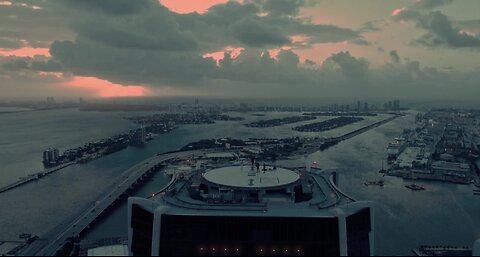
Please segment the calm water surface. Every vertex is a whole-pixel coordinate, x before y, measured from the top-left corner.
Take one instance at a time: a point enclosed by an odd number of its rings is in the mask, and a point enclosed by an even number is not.
[[[309,157],[310,161],[317,160],[322,168],[335,169],[339,172],[339,187],[358,200],[369,200],[375,202],[376,253],[388,255],[411,254],[410,249],[422,244],[471,245],[475,238],[480,238],[480,197],[473,196],[470,186],[454,185],[431,182],[421,182],[428,190],[424,192],[412,192],[404,187],[409,181],[387,177],[385,188],[365,187],[362,183],[368,179],[378,179],[387,144],[404,129],[413,125],[413,116],[406,116],[342,143],[324,152],[317,152]],[[263,117],[235,113],[231,116],[244,116],[248,120],[241,122],[221,122],[211,125],[184,126],[168,134],[162,135],[143,148],[130,148],[83,165],[72,166],[46,178],[0,195],[0,225],[4,239],[16,239],[20,233],[26,232],[40,235],[69,221],[101,195],[116,176],[129,167],[157,153],[174,150],[192,141],[208,138],[229,136],[238,138],[257,137],[288,137],[300,132],[292,132],[290,128],[299,124],[273,128],[249,129],[240,124],[262,119],[292,116],[297,115],[290,113],[276,113]],[[34,113],[4,114],[0,116],[0,161],[2,165],[0,172],[0,184],[10,182],[35,170],[41,169],[41,152],[47,147],[69,148],[125,131],[136,126],[123,119],[126,113],[87,113],[71,109]],[[127,236],[127,207],[124,201],[98,223],[85,235],[84,239]],[[167,177],[160,173],[134,193],[138,196],[146,196],[163,187],[168,181]],[[385,116],[369,117],[363,122],[325,133],[308,133],[308,136],[329,136],[348,132],[362,126],[385,118]]]

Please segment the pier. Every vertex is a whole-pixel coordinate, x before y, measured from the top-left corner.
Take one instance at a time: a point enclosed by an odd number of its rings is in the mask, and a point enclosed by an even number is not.
[[[36,181],[44,177],[74,164],[75,163],[71,162],[69,163],[63,164],[54,168],[48,169],[28,176],[17,181],[11,184],[4,187],[0,188],[0,193],[3,193],[11,190],[24,185],[31,182]]]

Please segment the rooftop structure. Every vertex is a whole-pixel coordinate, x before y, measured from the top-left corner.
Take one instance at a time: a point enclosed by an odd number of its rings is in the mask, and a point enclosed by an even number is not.
[[[318,171],[310,172],[305,169],[291,170],[274,166],[255,163],[252,159],[252,166],[224,166],[206,165],[201,168],[195,168],[188,174],[182,173],[181,177],[174,174],[170,183],[158,193],[147,199],[141,198],[129,198],[129,250],[131,255],[262,255],[274,255],[278,254],[291,255],[373,255],[373,215],[369,202],[357,202],[340,191],[334,183],[335,173]]]
[[[300,179],[300,175],[293,171],[285,169],[269,167],[268,170],[256,171],[254,168],[241,166],[234,166],[230,167],[224,167],[209,171],[203,174],[203,178],[212,183],[220,186],[224,186],[236,188],[264,188],[279,187],[288,185],[298,181]]]
[[[104,246],[91,249],[88,250],[88,256],[128,256],[128,247],[125,245],[114,245],[110,246]]]

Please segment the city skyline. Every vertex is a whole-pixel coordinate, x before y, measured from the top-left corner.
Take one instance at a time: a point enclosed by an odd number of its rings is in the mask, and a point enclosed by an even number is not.
[[[476,12],[480,6],[479,1],[429,0],[378,1],[319,1],[307,0],[285,1],[258,0],[228,1],[199,1],[194,4],[189,1],[154,0],[128,1],[82,1],[26,0],[22,1],[0,1],[1,24],[0,33],[0,95],[5,98],[12,97],[52,96],[85,97],[151,96],[266,97],[395,97],[411,99],[472,100],[478,93],[480,45],[479,21]]]

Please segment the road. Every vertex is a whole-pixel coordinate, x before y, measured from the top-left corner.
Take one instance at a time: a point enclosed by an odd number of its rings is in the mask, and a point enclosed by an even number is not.
[[[184,158],[193,155],[201,154],[203,152],[197,151],[190,151],[184,152],[171,153],[163,155],[159,155],[148,159],[141,163],[134,166],[126,171],[116,180],[112,184],[108,193],[99,199],[90,207],[86,210],[60,232],[51,237],[48,235],[41,238],[47,241],[47,243],[44,247],[39,250],[31,250],[32,252],[25,252],[22,254],[32,254],[36,256],[52,256],[65,245],[69,238],[73,238],[77,237],[86,229],[119,198],[127,191],[136,184],[140,182],[143,178],[152,172],[155,172],[161,169],[161,165],[167,161],[178,158]]]

